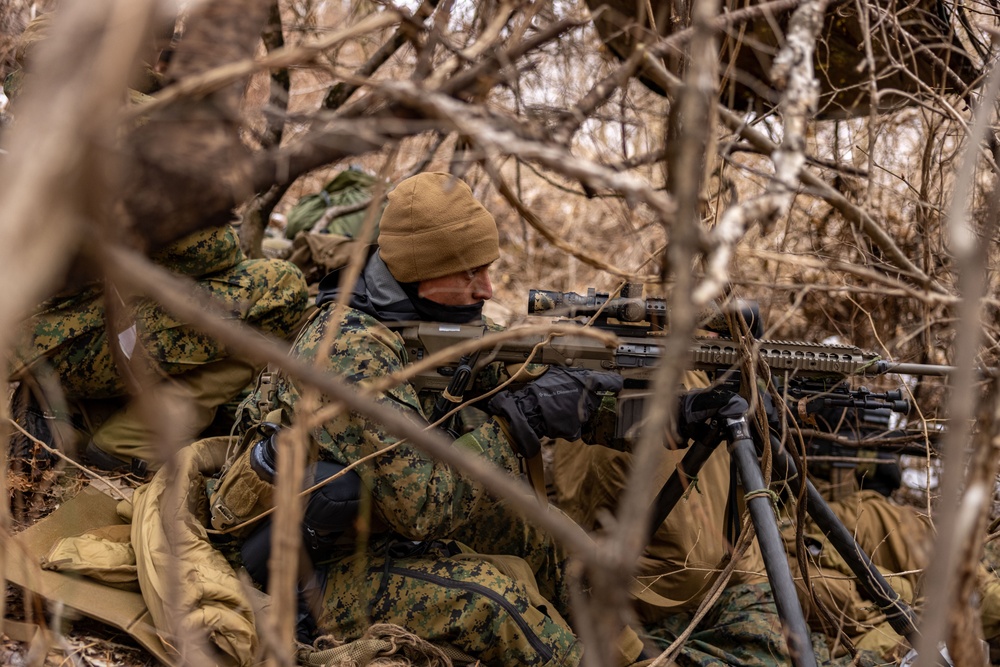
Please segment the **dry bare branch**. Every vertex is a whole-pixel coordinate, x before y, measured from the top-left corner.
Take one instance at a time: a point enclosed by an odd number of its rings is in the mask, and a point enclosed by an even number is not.
[[[947,638],[947,628],[956,590],[955,583],[959,568],[959,556],[973,535],[960,532],[962,526],[969,527],[969,521],[961,521],[964,488],[970,504],[978,490],[965,482],[974,471],[966,469],[973,419],[976,414],[976,367],[985,325],[982,300],[987,288],[986,278],[987,246],[978,241],[978,234],[967,208],[974,170],[979,154],[978,145],[987,135],[989,124],[1000,90],[1000,66],[993,65],[968,137],[968,142],[948,217],[952,249],[958,261],[959,294],[962,300],[958,308],[958,332],[955,342],[955,364],[958,370],[951,379],[952,389],[948,405],[949,425],[942,447],[942,455],[946,464],[942,473],[941,496],[937,520],[938,532],[927,574],[927,603],[916,648],[919,653],[917,666],[930,664],[940,642]],[[982,232],[986,238],[993,238],[997,231],[1000,216],[993,212],[982,222]]]

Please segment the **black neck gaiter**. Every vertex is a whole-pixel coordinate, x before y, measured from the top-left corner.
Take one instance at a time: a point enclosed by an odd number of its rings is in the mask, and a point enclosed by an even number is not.
[[[419,296],[418,291],[418,283],[399,283],[422,320],[428,321],[460,324],[477,323],[482,322],[483,301],[479,301],[473,304],[460,306],[441,304]]]
[[[350,306],[367,313],[384,322],[402,322],[416,320],[461,324],[482,322],[483,301],[465,306],[448,306],[420,297],[418,293],[418,283],[400,283],[394,279],[377,251],[371,257],[353,289]],[[336,300],[339,291],[339,275],[331,274],[320,282],[317,306]]]

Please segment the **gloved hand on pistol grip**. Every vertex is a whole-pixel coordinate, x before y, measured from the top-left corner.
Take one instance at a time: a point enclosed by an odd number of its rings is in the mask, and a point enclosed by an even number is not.
[[[714,388],[690,391],[680,396],[680,406],[678,424],[678,433],[685,438],[690,439],[697,438],[707,426],[707,422],[714,417],[733,418],[744,415],[748,407],[747,402],[735,392],[724,389]]]
[[[622,378],[615,374],[575,368],[551,367],[541,377],[520,389],[500,391],[488,401],[486,408],[489,413],[506,421],[513,439],[512,445],[522,455],[529,458],[540,453],[541,437],[575,440],[581,437],[582,428],[602,402],[603,396],[620,392],[623,386]]]

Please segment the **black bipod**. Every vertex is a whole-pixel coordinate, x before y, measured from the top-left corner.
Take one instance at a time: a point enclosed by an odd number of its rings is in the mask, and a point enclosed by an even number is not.
[[[767,576],[772,588],[778,613],[786,630],[790,656],[795,667],[813,667],[817,664],[808,627],[796,591],[778,527],[777,519],[758,462],[756,450],[746,416],[748,405],[745,399],[733,392],[728,405],[717,412],[737,416],[711,420],[711,433],[703,438],[698,439],[691,445],[680,463],[657,495],[649,534],[652,535],[668,516],[687,488],[686,478],[694,478],[721,441],[724,429],[732,460],[742,480],[752,521],[762,553]]]
[[[769,492],[765,485],[757,456],[757,450],[746,417],[748,403],[734,392],[729,404],[717,411],[739,417],[711,418],[709,433],[695,440],[656,497],[649,532],[650,539],[684,494],[689,480],[695,477],[722,440],[724,429],[732,460],[740,476],[779,616],[787,630],[790,656],[795,667],[816,665],[810,634],[795,589]],[[848,565],[869,597],[884,613],[892,628],[915,646],[917,631],[914,612],[897,594],[812,484],[806,479],[807,511]],[[783,474],[795,493],[800,491],[803,478],[797,472],[796,464],[772,434],[769,440],[776,472]],[[943,667],[949,667],[952,663],[939,653],[937,663]]]

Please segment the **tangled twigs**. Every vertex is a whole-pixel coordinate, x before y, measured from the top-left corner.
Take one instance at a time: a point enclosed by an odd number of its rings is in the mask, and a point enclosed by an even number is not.
[[[778,87],[784,89],[780,106],[784,128],[781,145],[771,154],[776,173],[763,194],[747,202],[728,208],[712,234],[716,243],[706,262],[706,279],[695,291],[694,302],[702,306],[720,294],[728,280],[728,267],[735,247],[751,222],[758,222],[765,233],[770,231],[778,217],[787,214],[800,183],[800,176],[805,163],[805,126],[815,109],[818,98],[818,85],[813,70],[813,55],[828,0],[814,0],[801,5],[793,14],[790,22],[786,46],[779,53],[771,75]]]

